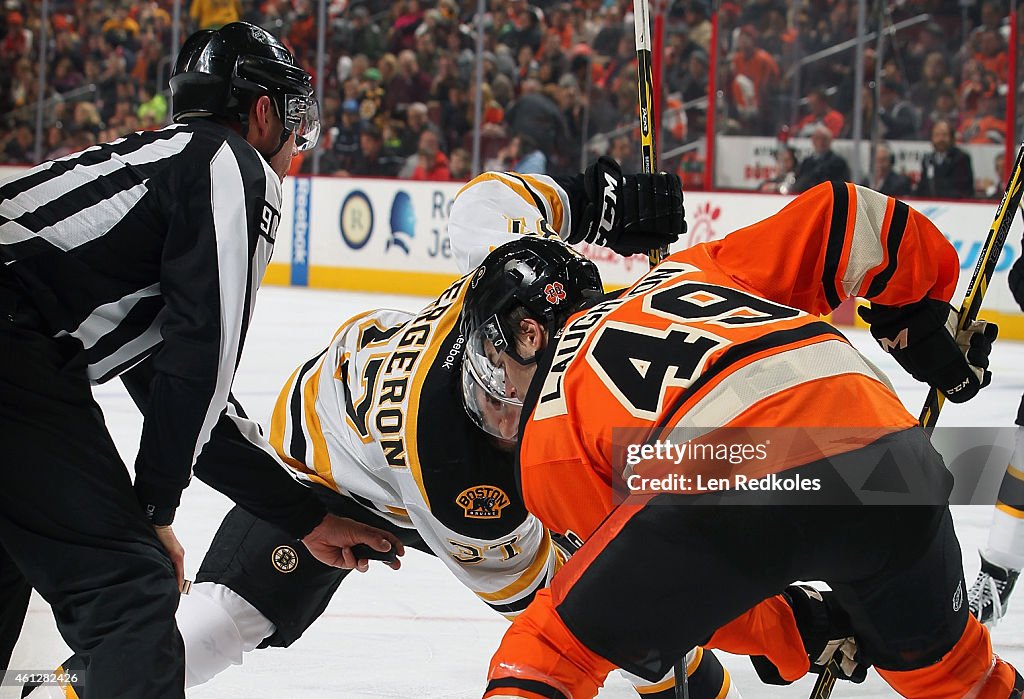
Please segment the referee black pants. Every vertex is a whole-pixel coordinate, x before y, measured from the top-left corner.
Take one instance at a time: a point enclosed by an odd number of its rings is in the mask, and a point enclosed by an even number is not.
[[[184,651],[174,618],[179,597],[173,567],[135,498],[129,474],[105,426],[102,414],[93,398],[84,365],[56,341],[35,330],[31,311],[18,301],[17,292],[0,284],[0,513],[0,545],[8,555],[0,555],[0,584],[17,593],[25,591],[15,567],[51,606],[61,635],[75,652],[87,658],[89,672],[81,683],[88,699],[184,697]],[[18,628],[24,615],[24,604],[3,596],[0,600],[0,629]],[[42,666],[16,669],[50,671],[48,657]],[[0,648],[0,658],[10,654],[10,648]],[[15,634],[0,639],[13,645]]]

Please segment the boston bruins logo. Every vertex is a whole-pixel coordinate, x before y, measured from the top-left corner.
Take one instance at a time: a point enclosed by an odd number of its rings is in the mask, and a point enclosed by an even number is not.
[[[297,568],[298,562],[298,556],[294,548],[285,544],[274,549],[272,556],[272,563],[276,570],[286,574],[292,572]]]
[[[510,504],[510,500],[503,490],[495,486],[487,485],[478,485],[462,491],[456,498],[456,503],[463,509],[465,517],[475,519],[500,519],[502,509]]]

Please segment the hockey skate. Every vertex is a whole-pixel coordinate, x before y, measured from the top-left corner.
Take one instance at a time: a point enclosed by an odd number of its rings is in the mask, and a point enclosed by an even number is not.
[[[989,561],[981,554],[981,569],[968,594],[968,600],[970,611],[984,624],[991,627],[996,625],[1000,619],[1005,615],[1009,599],[1020,571],[1000,566]]]

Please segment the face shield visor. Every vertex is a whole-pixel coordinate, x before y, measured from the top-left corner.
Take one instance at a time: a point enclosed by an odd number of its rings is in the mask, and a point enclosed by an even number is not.
[[[506,352],[508,346],[496,317],[492,317],[481,326],[473,330],[467,341],[462,367],[462,379],[464,400],[467,411],[476,424],[489,434],[503,440],[516,439],[523,402],[521,397],[517,396],[504,367],[511,358]]]
[[[298,151],[306,151],[315,147],[319,137],[321,127],[319,106],[316,98],[312,92],[308,95],[290,94],[283,94],[283,108],[281,112],[282,121],[287,132],[296,134],[295,146]]]

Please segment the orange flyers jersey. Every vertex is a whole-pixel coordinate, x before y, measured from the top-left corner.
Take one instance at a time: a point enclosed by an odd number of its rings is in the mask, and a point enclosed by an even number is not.
[[[708,439],[731,428],[858,428],[865,441],[842,439],[810,449],[771,450],[766,458],[747,458],[732,470],[756,478],[856,448],[889,432],[917,425],[888,385],[887,379],[836,330],[817,318],[855,295],[889,305],[904,305],[928,296],[948,301],[955,287],[959,265],[955,251],[929,220],[901,202],[853,184],[824,183],[799,196],[779,213],[719,240],[675,253],[619,296],[574,315],[549,345],[529,392],[520,451],[520,476],[527,507],[553,530],[588,537],[620,500],[632,468],[622,457],[623,447],[682,432],[690,440]]]

